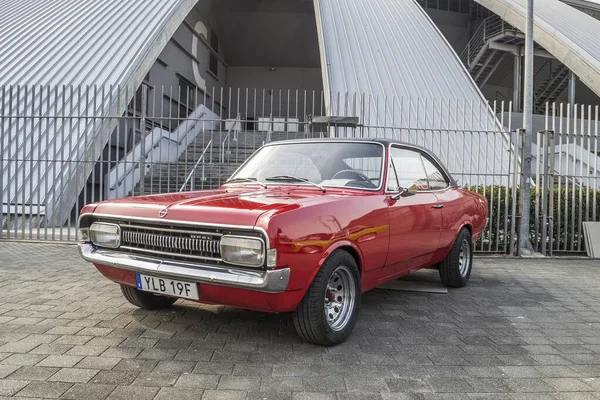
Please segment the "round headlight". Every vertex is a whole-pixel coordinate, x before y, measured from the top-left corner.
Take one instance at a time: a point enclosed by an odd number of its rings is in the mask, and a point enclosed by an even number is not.
[[[100,223],[93,223],[89,229],[89,237],[91,242],[95,245],[99,247],[114,248],[118,248],[120,245],[121,234],[119,226],[114,224]]]
[[[224,262],[235,265],[254,267],[260,267],[264,264],[265,258],[265,253],[263,241],[256,238],[232,236],[222,236],[220,243],[221,257]]]

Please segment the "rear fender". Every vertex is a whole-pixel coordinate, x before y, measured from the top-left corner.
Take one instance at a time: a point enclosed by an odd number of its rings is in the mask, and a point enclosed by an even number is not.
[[[473,224],[471,221],[464,221],[460,226],[456,232],[455,235],[455,241],[458,236],[461,230],[465,228],[468,229],[471,234],[472,242],[473,243],[477,242],[483,232],[483,231],[476,233]]]
[[[466,220],[457,225],[457,229],[456,229],[454,238],[448,246],[444,248],[440,248],[435,254],[433,258],[433,264],[440,262],[445,259],[451,250],[457,239],[459,234],[463,228],[466,228],[473,232],[472,224],[471,221]],[[472,233],[472,242],[475,243],[480,236]],[[471,229],[467,228],[471,226]]]

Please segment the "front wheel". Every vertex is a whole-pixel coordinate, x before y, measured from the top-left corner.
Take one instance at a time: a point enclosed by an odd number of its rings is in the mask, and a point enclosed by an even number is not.
[[[320,269],[300,304],[293,314],[294,325],[300,337],[307,342],[327,346],[335,345],[343,342],[349,337],[356,323],[361,300],[360,275],[357,263],[350,254],[342,250],[338,250],[331,254]]]
[[[160,296],[147,292],[140,291],[136,288],[124,285],[121,285],[121,291],[126,300],[137,307],[148,310],[158,310],[171,307],[178,299],[175,298]]]
[[[472,264],[473,246],[469,229],[463,228],[459,233],[455,242],[446,258],[441,262],[439,270],[441,280],[444,285],[451,288],[460,288],[466,286],[469,280],[472,268]]]

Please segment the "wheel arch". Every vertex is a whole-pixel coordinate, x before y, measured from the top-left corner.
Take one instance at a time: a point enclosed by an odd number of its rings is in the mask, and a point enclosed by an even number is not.
[[[473,235],[473,227],[471,223],[472,222],[464,222],[458,230],[456,234],[458,237],[458,235],[462,229],[467,229],[472,237]]]
[[[475,245],[475,242],[477,242],[483,233],[483,230],[478,232],[475,231],[474,224],[470,221],[465,221],[459,228],[456,233],[457,238],[459,234],[462,229],[467,229],[469,232],[473,246]]]
[[[364,267],[362,251],[360,249],[354,242],[347,240],[343,240],[335,243],[330,246],[323,254],[319,262],[313,277],[322,266],[325,261],[331,256],[331,254],[338,250],[342,250],[345,251],[351,255],[357,263],[358,269],[362,277]]]
[[[337,248],[336,250],[342,250],[347,252],[348,253],[353,257],[357,264],[360,276],[362,276],[363,272],[363,263],[360,255],[358,251],[358,250],[351,246],[345,245],[342,246]]]
[[[350,241],[346,240],[342,240],[335,243],[331,245],[328,249],[323,252],[321,257],[317,265],[314,269],[306,286],[307,290],[309,286],[310,286],[318,272],[322,267],[325,262],[335,251],[340,250],[344,251],[351,255],[357,263],[358,268],[360,276],[362,278],[364,265],[362,252],[358,246],[354,243]]]

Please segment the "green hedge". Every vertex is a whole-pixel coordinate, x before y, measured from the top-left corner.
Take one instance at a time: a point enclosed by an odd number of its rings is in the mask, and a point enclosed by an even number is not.
[[[550,246],[551,225],[553,229],[553,247],[555,251],[577,251],[579,246],[581,251],[585,251],[585,245],[581,229],[581,222],[594,220],[594,196],[596,200],[595,207],[595,216],[597,221],[600,217],[600,192],[593,189],[565,187],[559,187],[550,188],[546,201],[548,210],[550,210],[550,193],[554,198],[553,218],[548,218],[548,228],[546,238],[542,234],[542,227],[543,209],[541,188],[537,195],[535,187],[531,189],[530,234],[530,239],[535,249],[539,251],[543,240]],[[481,194],[487,198],[490,206],[490,220],[482,238],[482,244],[478,244],[477,248],[486,251],[491,247],[492,251],[508,252],[511,239],[517,242],[517,235],[511,231],[513,196],[512,189],[504,186],[474,186],[465,188]],[[516,189],[517,197],[520,196],[520,189]],[[517,218],[519,217],[518,202],[517,204]],[[539,206],[536,215],[536,202]],[[559,218],[559,200],[560,202],[560,221]],[[516,224],[516,231],[519,223],[517,219]],[[567,223],[565,226],[565,216],[567,216]],[[536,220],[538,225],[536,234]]]

